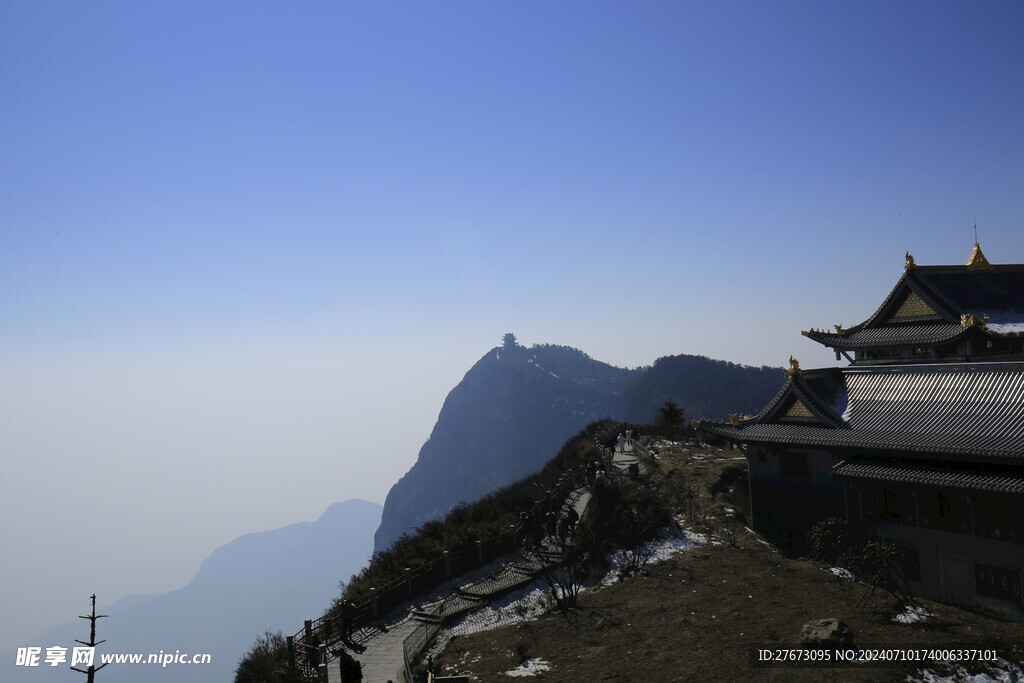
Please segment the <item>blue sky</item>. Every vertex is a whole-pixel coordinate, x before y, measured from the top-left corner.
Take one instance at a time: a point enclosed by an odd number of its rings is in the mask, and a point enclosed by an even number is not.
[[[411,465],[444,399],[471,364],[511,329],[522,341],[570,344],[617,366],[644,365],[665,354],[698,353],[744,363],[781,365],[791,353],[810,366],[833,362],[798,331],[867,318],[900,275],[904,249],[922,264],[966,262],[976,214],[982,245],[993,262],[1023,262],[1024,74],[1024,8],[1013,2],[432,2],[17,2],[0,1],[0,343],[0,448],[7,468],[1,506],[7,520],[33,515],[4,529],[0,543],[22,551],[3,571],[2,613],[33,615],[0,625],[0,645],[15,644],[78,610],[92,591],[110,600],[135,592],[163,592],[187,582],[203,556],[239,534],[315,518],[332,502],[358,496],[378,501]],[[86,521],[124,541],[83,538],[46,542],[56,528],[68,535]]]

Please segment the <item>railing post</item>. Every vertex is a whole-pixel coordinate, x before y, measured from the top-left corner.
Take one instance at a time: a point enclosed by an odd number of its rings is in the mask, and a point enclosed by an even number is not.
[[[481,540],[476,540],[475,542],[479,564],[483,565],[483,546]]]
[[[369,590],[371,602],[371,606],[373,618],[376,619],[378,618],[378,591],[376,587],[371,587]]]
[[[289,635],[286,639],[288,663],[290,670],[294,670],[296,665],[295,657],[294,636]]]
[[[413,594],[412,582],[411,573],[411,568],[405,567],[404,571],[408,592],[409,597],[411,598]]]
[[[446,578],[451,578],[451,564],[450,551],[446,550],[443,552],[443,556],[445,568]]]
[[[311,646],[312,638],[312,621],[307,619],[308,620],[304,620],[303,633],[303,640],[302,659],[305,667],[310,666],[310,655],[309,651]]]

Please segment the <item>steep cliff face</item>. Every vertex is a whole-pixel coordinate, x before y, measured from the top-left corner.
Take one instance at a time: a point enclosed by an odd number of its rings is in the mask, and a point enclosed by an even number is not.
[[[381,525],[375,536],[375,550],[383,550],[404,533],[446,513],[455,503],[472,501],[504,485],[535,472],[556,453],[565,440],[591,422],[615,414],[621,392],[638,375],[635,371],[620,369],[592,359],[577,349],[543,344],[526,349],[507,339],[504,346],[490,350],[478,361],[446,398],[434,428],[411,470],[394,485],[386,498]]]

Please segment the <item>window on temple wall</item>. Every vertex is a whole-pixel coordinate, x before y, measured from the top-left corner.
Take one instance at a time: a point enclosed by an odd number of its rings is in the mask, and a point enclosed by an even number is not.
[[[921,575],[920,552],[919,550],[903,546],[898,546],[898,558],[900,569],[900,574],[902,578],[912,581],[921,581]]]
[[[872,492],[868,506],[868,511],[870,516],[880,521],[894,522],[911,525],[916,525],[915,505],[913,497],[908,491],[894,488],[884,488]]]
[[[967,533],[971,532],[970,515],[970,509],[962,495],[952,494],[941,491],[933,491],[924,494],[921,515],[921,525],[930,528]]]
[[[994,494],[975,494],[973,498],[975,521],[975,531],[977,535],[1000,539],[1017,540],[1024,538],[1024,505],[1021,500]]]
[[[975,564],[976,594],[1016,602],[1022,602],[1021,577],[1021,569],[991,565]]]
[[[780,474],[783,476],[796,478],[809,479],[810,475],[807,457],[804,453],[791,453],[787,452],[780,455]]]

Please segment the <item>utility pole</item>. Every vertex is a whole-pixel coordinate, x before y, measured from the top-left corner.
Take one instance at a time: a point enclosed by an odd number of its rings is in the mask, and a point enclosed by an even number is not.
[[[109,615],[96,615],[96,594],[91,595],[91,611],[90,615],[82,615],[78,617],[90,620],[90,637],[88,642],[79,640],[77,642],[92,648],[101,643],[106,642],[106,640],[96,641],[96,621],[100,618],[104,618]],[[102,664],[98,667],[94,667],[94,662],[90,661],[87,670],[79,669],[72,666],[71,669],[87,675],[87,683],[94,683],[95,677],[95,672],[106,666],[109,662]]]

